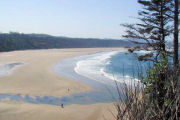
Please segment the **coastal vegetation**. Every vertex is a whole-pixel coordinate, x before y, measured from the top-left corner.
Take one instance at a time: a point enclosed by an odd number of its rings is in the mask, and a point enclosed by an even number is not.
[[[61,48],[86,48],[105,47],[120,47],[125,46],[129,47],[133,45],[133,44],[127,41],[122,40],[106,39],[87,38],[75,38],[61,37],[57,37],[44,34],[25,34],[13,32],[9,32],[11,33],[1,33],[0,36],[0,52],[5,51],[21,50],[36,49],[42,49]]]
[[[145,75],[138,71],[140,81],[138,84],[124,85],[124,88],[120,88],[117,83],[117,90],[124,95],[119,97],[119,102],[115,103],[116,108],[118,113],[117,117],[114,117],[118,120],[178,120],[180,117],[180,98],[179,94],[180,90],[179,66],[178,53],[178,41],[179,29],[178,31],[179,23],[179,0],[138,0],[138,3],[143,6],[143,10],[139,11],[139,23],[135,24],[123,24],[123,26],[127,28],[126,35],[123,36],[130,39],[135,43],[144,47],[136,47],[129,50],[132,54],[135,50],[143,49],[147,51],[152,51],[142,56],[138,56],[139,60],[144,61],[150,61],[153,63],[151,66],[147,66]],[[170,51],[167,43],[168,40],[171,40],[174,44]],[[125,100],[122,98],[125,97]]]

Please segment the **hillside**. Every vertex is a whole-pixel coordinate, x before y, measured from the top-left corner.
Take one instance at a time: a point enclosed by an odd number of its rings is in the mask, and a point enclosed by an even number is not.
[[[127,41],[110,39],[104,39],[86,38],[73,38],[63,37],[59,37],[43,34],[29,34],[11,33],[1,33],[0,36],[0,52],[5,51],[21,50],[34,49],[42,49],[61,48],[86,48],[105,47],[117,47],[128,46],[132,46],[132,43],[131,43]]]

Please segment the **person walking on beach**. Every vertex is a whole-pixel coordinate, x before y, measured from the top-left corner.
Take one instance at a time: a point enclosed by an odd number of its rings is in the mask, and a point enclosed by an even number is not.
[[[61,104],[61,108],[64,108],[64,106],[65,105]]]

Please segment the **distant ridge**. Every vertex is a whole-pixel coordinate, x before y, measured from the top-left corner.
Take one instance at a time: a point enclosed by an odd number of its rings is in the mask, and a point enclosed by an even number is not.
[[[124,40],[108,39],[89,38],[75,38],[63,37],[53,36],[45,34],[33,34],[13,33],[1,33],[0,36],[0,52],[7,51],[21,50],[34,49],[42,49],[61,48],[87,48],[106,47],[130,47],[134,45],[130,42]]]

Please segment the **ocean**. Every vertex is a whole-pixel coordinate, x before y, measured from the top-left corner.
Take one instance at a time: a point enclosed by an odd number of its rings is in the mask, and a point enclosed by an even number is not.
[[[114,80],[118,82],[130,84],[128,83],[131,83],[133,79],[134,81],[132,82],[138,82],[138,73],[142,73],[145,74],[145,67],[149,65],[147,64],[150,62],[140,62],[137,60],[137,56],[133,54],[131,54],[127,51],[126,50],[122,51],[114,51],[97,53],[92,55],[88,55],[78,61],[77,61],[74,71],[78,74],[91,79],[94,80],[104,83],[109,83],[109,81],[114,81]],[[142,55],[146,53],[145,51],[139,51],[135,53],[138,55]]]

